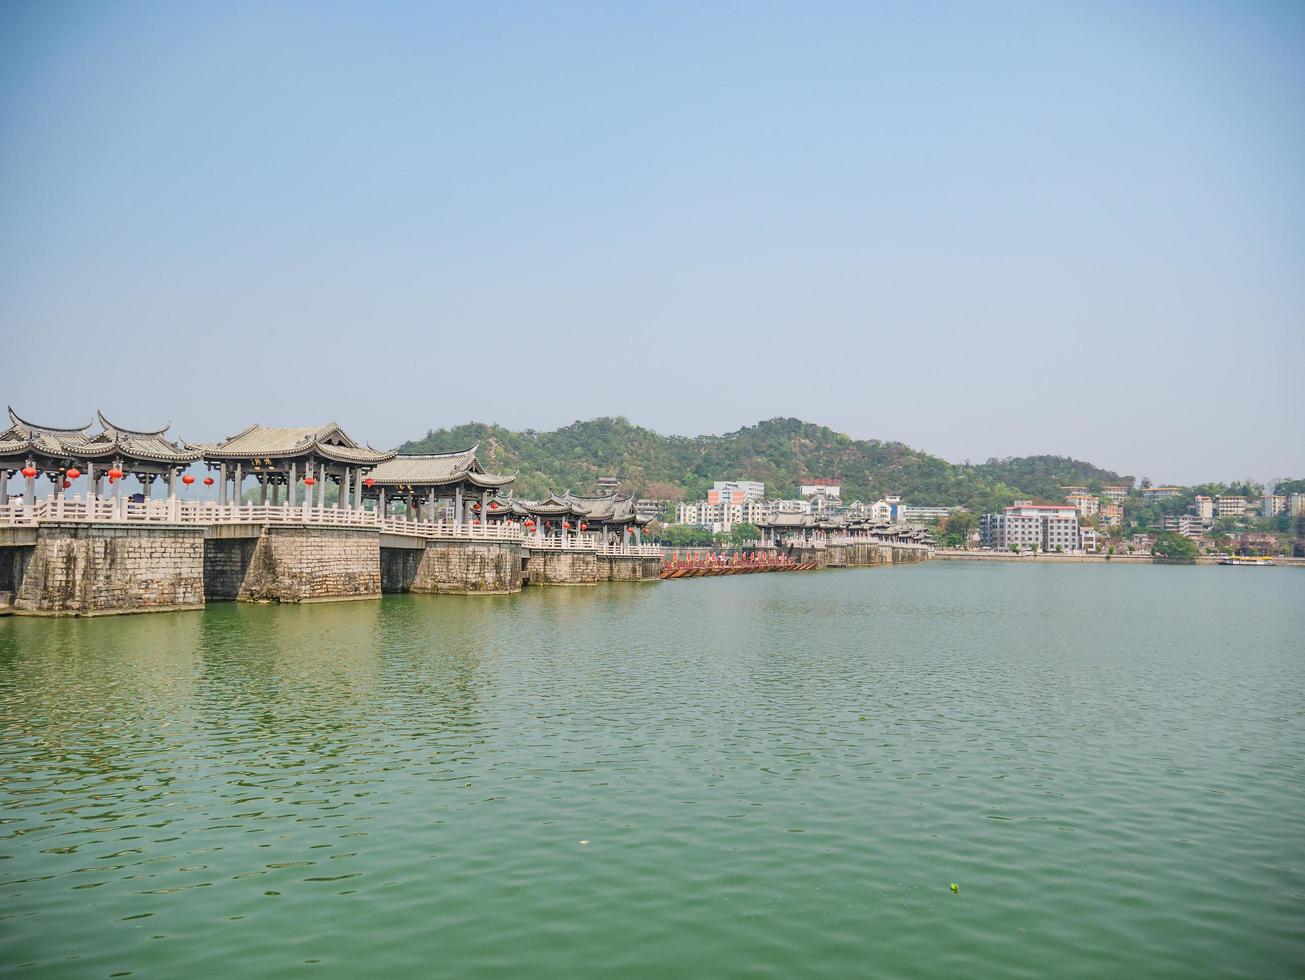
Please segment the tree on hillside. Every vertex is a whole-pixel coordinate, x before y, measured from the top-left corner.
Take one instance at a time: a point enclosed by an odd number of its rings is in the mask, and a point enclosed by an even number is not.
[[[1163,531],[1156,536],[1151,552],[1153,556],[1176,560],[1184,560],[1189,561],[1196,558],[1198,551],[1196,543],[1188,538],[1170,531]]]
[[[974,514],[967,511],[957,511],[948,515],[942,522],[943,542],[946,547],[964,547],[969,535],[977,525],[977,520]]]

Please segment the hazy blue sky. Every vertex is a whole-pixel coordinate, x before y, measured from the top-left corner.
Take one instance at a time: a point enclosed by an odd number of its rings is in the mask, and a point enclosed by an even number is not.
[[[955,460],[1056,451],[1162,481],[1305,474],[1305,3],[520,4],[57,3],[0,4],[0,399],[39,419],[82,420],[98,407],[127,425],[169,420],[190,440],[223,437],[251,423],[310,424],[331,419],[382,447],[469,418],[540,429],[609,413],[670,433],[724,432],[772,415],[799,415],[860,437],[895,438]]]

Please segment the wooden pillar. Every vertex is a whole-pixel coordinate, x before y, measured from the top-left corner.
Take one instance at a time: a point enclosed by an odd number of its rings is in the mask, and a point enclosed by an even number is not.
[[[326,477],[326,464],[323,462],[318,464],[318,501],[317,506],[320,510],[325,507]]]
[[[377,511],[380,518],[383,519],[385,515],[386,499],[385,488],[381,487],[379,491]]]
[[[30,505],[35,504],[35,477],[27,477],[25,480],[25,491],[24,500],[25,504]],[[34,461],[29,458],[25,468],[30,468],[34,467]]]
[[[287,488],[287,505],[293,507],[296,501],[297,464],[292,460],[289,465]]]
[[[167,481],[168,499],[175,499],[176,493],[176,467],[169,467]]]
[[[243,475],[242,464],[237,462],[235,466],[233,476],[232,503],[239,508],[243,503]]]
[[[459,484],[455,491],[455,526],[461,527],[464,521],[463,506],[463,493],[461,484]]]
[[[349,500],[349,479],[350,473],[349,469],[346,465],[342,470],[337,503],[337,508],[342,509],[347,508]]]
[[[280,483],[272,483],[271,488],[271,502],[272,506],[277,506],[279,503],[280,489]],[[271,479],[271,475],[269,475],[269,480]]]
[[[219,469],[219,505],[225,505],[227,502],[227,471],[226,462],[221,462]]]
[[[261,507],[267,505],[268,489],[268,482],[271,476],[263,473],[258,476],[260,486],[259,493],[259,503]]]
[[[354,487],[354,508],[361,510],[363,506],[363,501],[364,471],[358,469],[355,470]]]

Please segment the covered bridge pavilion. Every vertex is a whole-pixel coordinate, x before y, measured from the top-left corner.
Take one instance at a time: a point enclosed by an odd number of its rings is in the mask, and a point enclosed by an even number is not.
[[[448,506],[452,505],[454,525],[458,526],[486,520],[500,511],[506,516],[509,509],[507,502],[499,499],[499,493],[514,482],[515,476],[487,473],[477,458],[478,445],[462,451],[436,454],[398,454],[378,464],[363,483],[362,498],[376,500],[379,513],[385,515],[389,506],[396,501],[403,501],[412,517],[438,523]]]
[[[635,509],[633,499],[616,495],[586,496],[568,493],[555,493],[541,500],[511,499],[509,514],[504,514],[501,519],[510,517],[523,520],[529,528],[543,535],[593,533],[601,543],[612,544],[624,543],[626,534],[634,534],[636,543],[642,544],[642,528],[652,519],[639,516]]]
[[[167,487],[169,497],[175,497],[177,476],[201,457],[200,453],[165,438],[170,424],[154,430],[135,430],[115,425],[97,412],[102,431],[89,435],[92,423],[74,427],[56,427],[29,422],[8,408],[11,426],[0,435],[0,506],[8,502],[8,480],[19,473],[25,478],[24,492],[26,503],[34,502],[37,478],[47,478],[56,497],[73,488],[84,475],[88,502],[103,498],[103,479],[108,478],[114,500],[121,500],[123,480],[128,476],[136,477],[148,499],[154,483],[161,480]]]
[[[301,484],[305,492],[303,502],[319,507],[325,507],[327,482],[339,485],[338,499],[341,506],[361,507],[364,480],[376,466],[395,457],[396,453],[361,445],[352,439],[335,422],[316,427],[280,428],[256,424],[218,443],[193,445],[189,447],[200,452],[209,469],[218,471],[219,504],[242,503],[244,481],[252,475],[259,484],[259,504],[279,504],[281,489],[285,488],[286,504],[298,504]]]

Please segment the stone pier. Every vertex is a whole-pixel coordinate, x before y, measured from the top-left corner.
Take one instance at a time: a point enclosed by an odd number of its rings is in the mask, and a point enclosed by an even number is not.
[[[597,555],[596,572],[598,581],[660,581],[662,561],[657,557],[614,555]]]
[[[598,581],[598,557],[596,551],[532,549],[526,564],[526,580],[529,585],[593,585]]]
[[[201,609],[204,603],[204,529],[195,525],[104,523],[67,523],[45,522],[38,526],[30,553],[0,556],[0,564],[8,564],[7,578],[13,584],[13,610],[18,615],[91,616],[125,613]]]
[[[415,561],[410,557],[387,559],[390,563],[401,562],[412,567],[406,591],[419,593],[470,595],[500,595],[520,592],[523,583],[521,548],[516,541],[428,540]]]
[[[381,596],[381,564],[379,535],[374,529],[271,524],[262,526],[256,539],[247,534],[222,534],[225,528],[212,528],[219,533],[206,542],[205,567],[214,573],[209,592],[210,598],[233,598],[243,601],[307,602],[373,598]]]

